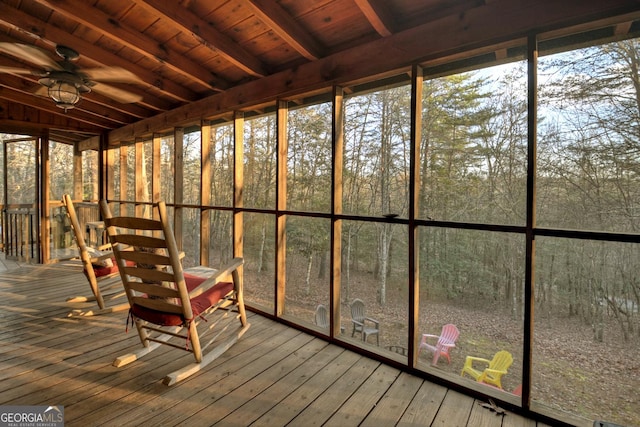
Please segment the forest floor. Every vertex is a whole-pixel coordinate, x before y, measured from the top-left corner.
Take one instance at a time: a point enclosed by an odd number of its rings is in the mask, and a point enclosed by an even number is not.
[[[640,338],[637,334],[625,342],[620,325],[613,318],[605,325],[603,342],[595,341],[592,327],[576,318],[547,316],[541,319],[536,318],[534,329],[532,399],[548,407],[596,420],[603,420],[631,427],[640,427]],[[420,357],[425,370],[437,369],[459,376],[466,356],[470,355],[490,359],[498,350],[506,350],[512,353],[515,361],[502,381],[505,391],[512,391],[521,384],[523,356],[523,322],[502,308],[499,302],[462,301],[462,299],[421,301],[420,314],[421,333],[439,334],[443,324],[453,323],[460,329],[460,336],[451,354],[451,365],[442,357],[435,368],[430,365],[431,357],[423,352]],[[405,293],[388,291],[385,307],[378,305],[376,293],[371,291],[371,278],[364,275],[351,281],[349,301],[359,297],[366,303],[367,316],[379,319],[381,326],[380,346],[400,345],[406,347],[407,327],[407,301]],[[313,284],[309,294],[296,287],[287,287],[287,313],[311,322],[316,305],[324,301],[328,306],[328,291],[325,285]],[[347,335],[351,333],[349,306],[345,301],[342,305],[342,324]],[[262,297],[260,290],[253,288],[247,295],[248,300]],[[252,278],[246,277],[245,283],[252,283]],[[288,283],[294,282],[289,274]],[[375,342],[370,337],[369,344]]]

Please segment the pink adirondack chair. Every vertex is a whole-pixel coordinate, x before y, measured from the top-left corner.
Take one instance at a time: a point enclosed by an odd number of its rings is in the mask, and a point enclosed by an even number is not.
[[[455,347],[455,342],[457,341],[459,334],[458,328],[452,324],[447,324],[443,326],[441,335],[423,334],[419,348],[418,355],[423,348],[434,353],[432,365],[436,365],[440,356],[445,356],[449,364],[450,362],[450,350]],[[433,344],[427,343],[429,339],[437,339],[437,343]]]

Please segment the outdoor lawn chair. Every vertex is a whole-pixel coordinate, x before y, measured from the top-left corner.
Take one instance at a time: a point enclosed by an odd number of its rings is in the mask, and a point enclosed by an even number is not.
[[[419,346],[418,355],[423,348],[430,352],[433,352],[433,356],[432,365],[436,365],[440,356],[444,356],[450,365],[450,350],[455,347],[455,344],[459,336],[459,330],[454,324],[445,324],[443,327],[440,335],[424,334],[422,336],[421,342]],[[432,339],[438,340],[434,344],[430,344],[427,340]]]
[[[167,216],[166,206],[162,201],[154,204],[159,220],[130,217],[113,217],[106,200],[101,200],[100,206],[130,307],[129,316],[136,327],[143,347],[139,351],[119,357],[114,362],[114,366],[119,367],[138,359],[164,344],[193,353],[195,362],[166,376],[163,382],[167,385],[172,385],[198,372],[230,348],[249,329],[243,299],[243,288],[241,272],[243,262],[242,258],[235,258],[226,266],[217,271],[203,266],[195,268],[199,275],[189,274],[190,270],[183,270],[180,253]],[[165,356],[152,359],[152,363],[163,366],[168,362]],[[202,272],[208,272],[208,278],[202,277]]]
[[[365,315],[365,305],[363,301],[359,299],[356,299],[350,304],[353,329],[352,330],[352,338],[357,332],[361,333],[363,342],[367,341],[368,336],[372,335],[376,336],[377,345],[379,345],[379,321],[376,320]]]
[[[328,311],[326,306],[322,304],[319,304],[316,309],[314,316],[314,323],[319,327],[328,329],[330,327],[329,316]],[[340,326],[340,333],[344,333],[345,329],[343,326]]]
[[[496,353],[491,361],[477,357],[467,356],[461,374],[462,377],[466,373],[468,374],[478,382],[492,385],[502,390],[501,380],[502,376],[506,374],[513,361],[513,356],[508,352],[503,350]],[[482,370],[473,369],[473,362],[479,362],[488,366]]]
[[[329,323],[328,312],[326,306],[319,304],[316,309],[315,314],[314,320],[316,325],[322,328],[329,328]]]
[[[65,194],[62,199],[62,203],[65,207],[75,239],[82,265],[84,274],[88,281],[93,296],[75,296],[67,298],[67,302],[78,303],[96,301],[99,309],[75,309],[68,316],[89,316],[109,313],[124,310],[129,308],[114,259],[110,244],[100,246],[96,248],[86,245],[85,236],[81,228],[74,205],[70,196]],[[105,299],[112,305],[107,306]]]

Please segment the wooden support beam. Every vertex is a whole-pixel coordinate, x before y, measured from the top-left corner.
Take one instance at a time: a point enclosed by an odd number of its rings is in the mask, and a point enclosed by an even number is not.
[[[275,304],[276,304],[275,311],[277,316],[281,316],[285,312],[286,280],[287,282],[286,267],[286,230],[287,216],[279,213],[287,209],[287,181],[288,137],[287,133],[288,121],[288,109],[286,101],[279,101],[276,114],[277,157],[276,162],[277,167],[276,190],[276,250],[275,271],[276,275]]]
[[[420,248],[419,229],[415,222],[420,212],[421,169],[420,164],[421,154],[422,126],[423,72],[421,66],[415,65],[412,70],[411,93],[411,98],[410,159],[410,174],[412,178],[409,184],[409,199],[408,252],[409,299],[410,303],[408,317],[409,322],[408,339],[408,365],[416,368],[418,359],[418,349],[416,345],[419,341],[419,335],[420,291],[419,260]]]
[[[147,190],[148,180],[145,164],[144,147],[144,143],[142,139],[138,139],[134,145],[134,168],[135,202],[144,202],[148,201],[148,194]],[[137,203],[135,205],[135,216],[140,218],[145,217],[145,206]]]
[[[244,234],[243,213],[236,210],[244,207],[243,199],[244,183],[244,125],[244,115],[240,112],[236,112],[234,119],[234,192],[233,206],[234,208],[233,223],[233,257],[243,257],[243,241]]]
[[[343,170],[344,160],[343,156],[345,143],[344,136],[344,93],[341,87],[335,87],[333,92],[332,129],[332,140],[334,141],[332,149],[332,159],[333,169],[331,195],[331,205],[332,217],[330,246],[332,250],[331,256],[330,301],[330,324],[331,336],[336,336],[340,334],[341,304],[342,251],[342,220],[334,216],[343,214]]]
[[[212,129],[209,121],[203,121],[200,126],[201,130],[201,179],[200,204],[203,206],[209,206],[211,203],[211,133]],[[200,220],[200,265],[206,266],[210,266],[211,224],[211,210],[206,209],[201,211]]]
[[[179,250],[183,250],[183,211],[181,206],[184,200],[183,186],[184,178],[184,128],[174,128],[174,160],[173,165],[174,187],[174,201],[175,205],[174,216],[174,222],[173,226],[177,244]]]

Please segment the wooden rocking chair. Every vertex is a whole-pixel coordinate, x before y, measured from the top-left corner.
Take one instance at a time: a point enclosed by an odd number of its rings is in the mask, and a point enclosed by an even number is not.
[[[110,244],[104,245],[94,248],[87,245],[78,218],[74,205],[70,196],[65,194],[62,199],[62,203],[65,207],[75,239],[82,265],[84,274],[90,285],[92,296],[75,296],[67,298],[67,302],[78,303],[96,301],[99,309],[74,309],[68,316],[88,316],[105,314],[128,309],[129,305],[126,301],[117,266],[113,260],[113,255]],[[113,305],[107,306],[105,299]]]
[[[153,205],[158,210],[159,220],[113,216],[106,201],[102,200],[100,206],[130,306],[130,315],[136,327],[143,346],[139,351],[119,357],[113,362],[114,366],[119,367],[134,361],[164,344],[192,353],[196,362],[166,376],[163,382],[169,386],[194,374],[216,359],[235,343],[249,328],[244,307],[242,282],[240,271],[244,260],[236,257],[225,267],[218,271],[204,267],[196,267],[199,275],[189,274],[190,270],[184,271],[174,235],[168,221],[165,203],[161,202]],[[210,273],[208,278],[200,277],[203,271]],[[202,329],[197,328],[202,322]]]

